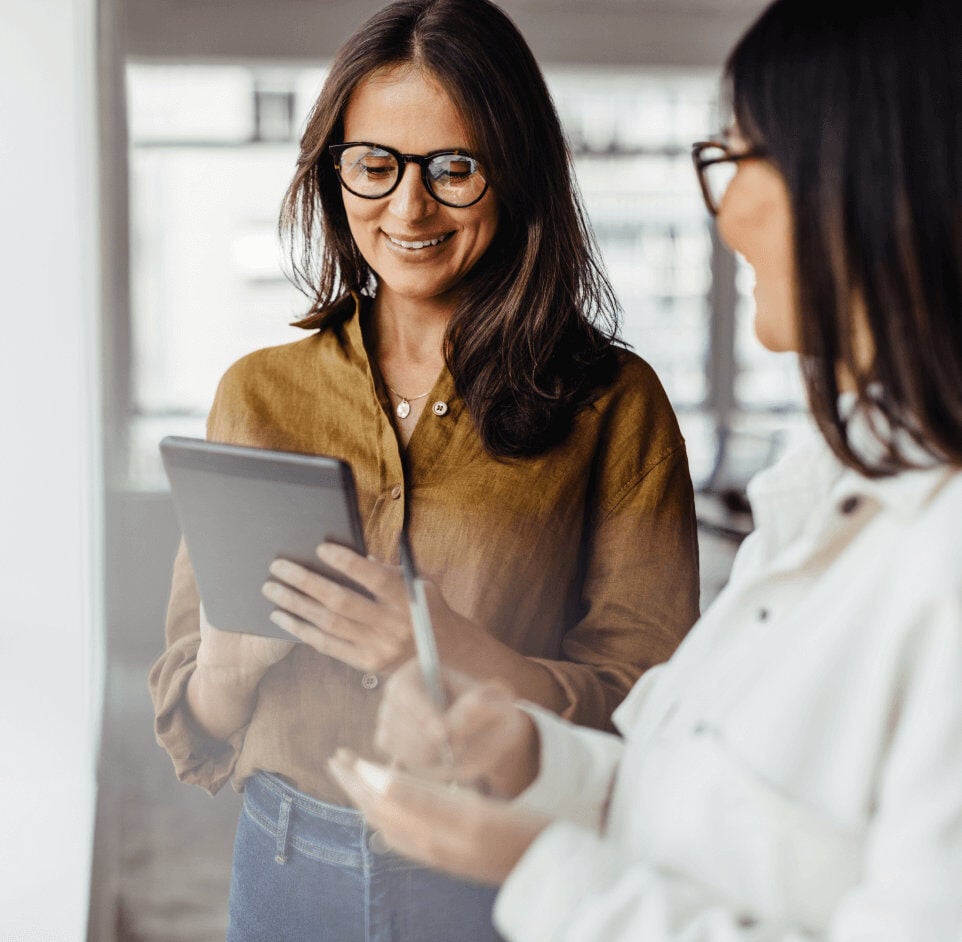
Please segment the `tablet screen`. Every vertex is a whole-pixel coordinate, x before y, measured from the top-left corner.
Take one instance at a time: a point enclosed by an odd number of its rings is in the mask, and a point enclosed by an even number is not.
[[[314,550],[322,542],[333,541],[365,553],[363,537],[350,467],[339,459],[218,444],[194,439],[167,437],[160,446],[179,519],[208,621],[218,628],[295,640],[268,619],[274,605],[261,594],[261,586],[270,576],[267,568],[274,559],[283,557],[342,582],[346,581],[319,562]]]

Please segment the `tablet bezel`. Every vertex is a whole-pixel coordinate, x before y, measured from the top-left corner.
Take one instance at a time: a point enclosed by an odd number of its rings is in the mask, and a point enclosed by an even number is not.
[[[366,550],[351,466],[339,458],[226,444],[170,435],[160,442],[160,451],[207,619],[219,629],[298,641],[268,619],[275,606],[261,594],[261,585],[271,577],[267,567],[275,557],[290,559],[370,597],[365,590],[322,563],[315,554],[316,546],[325,541],[341,543],[364,555]]]

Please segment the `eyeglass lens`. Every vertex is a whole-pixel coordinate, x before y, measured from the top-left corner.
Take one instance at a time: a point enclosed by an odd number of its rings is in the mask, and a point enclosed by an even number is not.
[[[721,147],[703,149],[700,153],[701,173],[709,194],[713,206],[717,209],[738,169],[736,161],[730,160],[728,151]]]
[[[467,205],[476,201],[484,191],[486,185],[478,160],[465,154],[443,153],[435,155],[428,160],[425,177],[429,191],[440,201],[455,205]],[[394,187],[398,178],[399,164],[395,156],[388,151],[367,145],[357,145],[345,149],[340,156],[340,176],[348,189],[360,196],[375,198],[385,195]]]

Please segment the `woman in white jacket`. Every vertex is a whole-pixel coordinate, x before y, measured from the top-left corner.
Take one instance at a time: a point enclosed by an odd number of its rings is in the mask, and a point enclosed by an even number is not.
[[[827,0],[776,0],[742,39],[727,63],[735,122],[727,136],[694,147],[695,165],[722,237],[756,269],[757,335],[770,349],[798,351],[818,437],[757,477],[749,488],[757,528],[740,551],[729,584],[669,662],[647,672],[614,716],[621,738],[573,727],[536,708],[514,704],[497,687],[448,674],[454,703],[443,719],[434,714],[411,666],[395,677],[382,708],[380,741],[395,762],[389,769],[339,755],[332,766],[373,827],[399,852],[483,882],[502,885],[495,912],[497,927],[510,940],[798,940],[962,940],[962,76],[962,5],[956,0],[879,0],[870,6]],[[439,761],[445,736],[457,760],[452,770]],[[462,786],[453,790],[431,782],[453,776]]]

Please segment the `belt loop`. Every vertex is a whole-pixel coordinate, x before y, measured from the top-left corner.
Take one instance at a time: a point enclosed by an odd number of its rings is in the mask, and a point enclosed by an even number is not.
[[[278,817],[276,843],[276,849],[275,862],[279,864],[286,864],[287,856],[287,841],[292,803],[291,796],[285,795],[281,799],[281,804]]]

